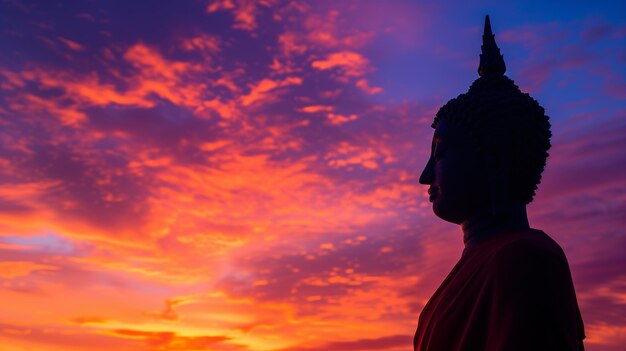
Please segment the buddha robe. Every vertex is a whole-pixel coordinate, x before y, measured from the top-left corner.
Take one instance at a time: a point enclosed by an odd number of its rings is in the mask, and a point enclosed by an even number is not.
[[[521,231],[497,235],[466,249],[461,258],[428,302],[420,315],[417,329],[414,339],[414,351],[480,351],[583,350],[584,329],[567,260],[560,246],[542,231],[529,229]]]

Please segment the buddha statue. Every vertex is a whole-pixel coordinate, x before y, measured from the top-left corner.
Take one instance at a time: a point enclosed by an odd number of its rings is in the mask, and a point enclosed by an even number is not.
[[[551,126],[543,108],[529,94],[521,92],[512,80],[505,75],[506,65],[498,47],[487,15],[485,22],[478,77],[466,92],[447,102],[437,113],[432,124],[434,129],[430,157],[419,179],[421,184],[429,185],[428,192],[434,214],[443,220],[460,225],[463,233],[464,249],[460,259],[421,312],[414,340],[414,351],[484,350],[489,351],[512,350],[583,350],[584,329],[567,260],[560,246],[544,232],[530,227],[526,207],[534,198],[550,150]]]

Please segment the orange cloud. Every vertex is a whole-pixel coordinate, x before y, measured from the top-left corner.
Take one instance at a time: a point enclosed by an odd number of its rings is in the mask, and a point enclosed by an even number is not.
[[[44,99],[32,94],[18,95],[11,98],[14,109],[24,111],[47,111],[57,116],[67,125],[78,125],[87,119],[82,109],[93,106],[107,106],[113,104],[148,108],[154,106],[153,94],[179,105],[195,109],[203,105],[201,96],[207,92],[204,84],[184,81],[188,76],[200,70],[209,70],[209,68],[165,59],[158,51],[143,44],[139,43],[129,48],[122,57],[137,69],[138,73],[127,77],[120,76],[129,88],[123,90],[110,83],[103,83],[102,78],[96,73],[85,75],[75,75],[68,72],[59,72],[37,69],[18,72],[0,71],[8,80],[1,85],[4,90],[16,91],[25,87],[28,82],[38,83],[42,88],[61,88],[74,104],[59,103],[59,99]],[[187,48],[198,48],[204,50],[215,50],[215,40],[209,37],[203,36],[190,39],[183,44]],[[232,90],[238,89],[226,74],[216,82],[225,86]]]
[[[236,117],[240,115],[240,111],[239,109],[234,101],[222,102],[220,98],[215,98],[215,99],[204,101],[201,107],[198,107],[197,110],[201,110],[205,108],[215,111],[218,115],[224,119],[231,119]]]
[[[59,268],[53,265],[39,264],[35,263],[26,261],[6,261],[4,262],[0,262],[0,277],[11,279],[17,277],[26,276],[36,271],[56,270]]]
[[[626,326],[622,325],[612,325],[603,321],[603,323],[593,324],[585,323],[585,333],[587,336],[585,339],[585,345],[593,345],[596,347],[605,347],[609,348],[613,345],[623,345],[626,340]]]
[[[351,114],[347,116],[339,114],[332,113],[328,113],[330,114],[327,114],[328,119],[332,125],[340,125],[353,120],[355,120],[359,117],[355,114]]]
[[[217,140],[219,141],[203,143],[200,147],[201,150],[206,151],[213,151],[218,150],[232,143],[228,140]]]
[[[307,45],[303,44],[299,35],[294,32],[286,32],[279,35],[278,38],[278,42],[281,47],[283,54],[288,56],[294,54],[304,54],[307,50]]]
[[[288,77],[281,81],[277,81],[266,78],[253,85],[250,86],[250,92],[246,95],[240,97],[241,105],[248,106],[254,103],[263,102],[268,102],[276,99],[275,91],[272,95],[268,94],[275,89],[293,85],[298,85],[302,84],[302,79],[297,77]]]
[[[22,95],[22,101],[14,101],[11,105],[11,109],[16,110],[27,111],[31,113],[48,113],[59,119],[63,125],[74,126],[79,125],[87,120],[86,116],[83,112],[71,107],[62,107],[54,101],[47,100],[31,94]]]
[[[222,76],[216,81],[215,85],[218,86],[223,86],[229,89],[230,91],[235,92],[239,92],[240,88],[235,84],[231,77],[227,76]]]
[[[357,165],[369,169],[378,169],[381,163],[389,163],[394,161],[390,151],[381,146],[377,147],[361,147],[350,144],[346,142],[341,142],[337,148],[327,153],[324,158],[327,160],[329,165],[335,167],[350,167]]]
[[[184,82],[185,75],[204,68],[189,63],[167,60],[157,51],[142,44],[137,44],[132,47],[124,54],[124,58],[133,65],[139,69],[139,75],[130,80],[131,88],[131,94],[140,96],[147,98],[150,94],[154,94],[172,102],[177,105],[193,107],[200,105],[201,97],[204,91],[205,85],[200,83],[196,84],[189,82]]]
[[[338,67],[342,69],[347,76],[354,77],[362,76],[366,71],[368,63],[367,59],[360,54],[355,52],[344,51],[329,54],[324,60],[317,60],[312,62],[311,66],[319,70],[327,70]]]
[[[213,53],[217,53],[221,50],[219,37],[214,35],[201,34],[201,35],[192,38],[184,39],[181,45],[182,48],[189,51],[193,50],[197,50],[205,52]]]
[[[352,21],[353,19],[339,11],[335,9],[331,9],[324,11],[314,12],[309,9],[303,9],[302,11],[307,14],[303,23],[304,31],[304,40],[313,45],[320,48],[333,49],[344,49],[352,50],[361,48],[370,41],[374,36],[372,31],[358,29],[353,26],[346,25],[345,20]]]
[[[317,105],[313,105],[309,106],[306,106],[300,109],[300,111],[308,113],[326,112],[330,112],[334,110],[335,109],[331,106]]]
[[[57,88],[63,89],[64,93],[73,103],[61,102],[57,99],[45,99],[29,93],[14,96],[9,98],[13,109],[25,112],[38,113],[44,111],[58,117],[65,125],[78,125],[86,120],[86,116],[82,109],[91,106],[105,106],[110,104],[131,105],[146,107],[150,107],[154,104],[147,100],[143,94],[135,91],[123,92],[118,92],[114,85],[101,83],[96,73],[81,77],[77,77],[61,72],[51,72],[40,70],[29,70],[14,74],[10,74],[11,91],[23,88],[27,82],[38,83],[41,87],[46,89]]]
[[[0,213],[0,231],[4,233],[20,234],[36,232],[40,230],[41,226],[53,220],[54,216],[54,212],[45,205],[41,203],[40,198],[49,191],[55,187],[59,186],[60,182],[52,181],[44,182],[40,182],[9,184],[0,187],[0,196],[4,202],[4,209]],[[11,203],[18,211],[10,211]]]
[[[221,10],[225,10],[232,11],[235,21],[233,28],[251,31],[255,30],[258,26],[256,18],[258,12],[257,8],[258,4],[268,6],[269,2],[266,1],[262,2],[257,2],[253,0],[238,0],[234,3],[233,0],[218,0],[211,3],[206,9],[207,13],[212,13]]]
[[[206,349],[224,341],[230,338],[223,336],[205,336],[191,337],[179,336],[175,333],[171,332],[152,332],[138,331],[130,329],[117,329],[112,332],[113,335],[133,339],[137,339],[137,338],[145,340],[148,345],[156,350],[177,350],[181,351],[190,350],[199,350]]]
[[[133,46],[124,54],[124,58],[132,64],[141,69],[144,74],[151,75],[162,76],[166,78],[173,79],[177,78],[180,74],[190,70],[190,65],[183,62],[178,62],[166,61],[159,53],[143,44],[140,43]]]

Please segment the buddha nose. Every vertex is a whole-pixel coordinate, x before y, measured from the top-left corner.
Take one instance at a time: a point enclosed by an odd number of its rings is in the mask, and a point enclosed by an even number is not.
[[[419,183],[427,185],[431,184],[434,180],[434,158],[430,157],[419,179]]]

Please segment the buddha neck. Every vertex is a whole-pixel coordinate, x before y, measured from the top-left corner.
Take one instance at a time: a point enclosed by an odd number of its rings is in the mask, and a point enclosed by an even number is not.
[[[480,210],[461,224],[465,249],[470,249],[481,242],[498,235],[530,228],[526,211],[526,207],[523,203],[512,206],[504,213],[495,218],[489,208],[484,208]]]

